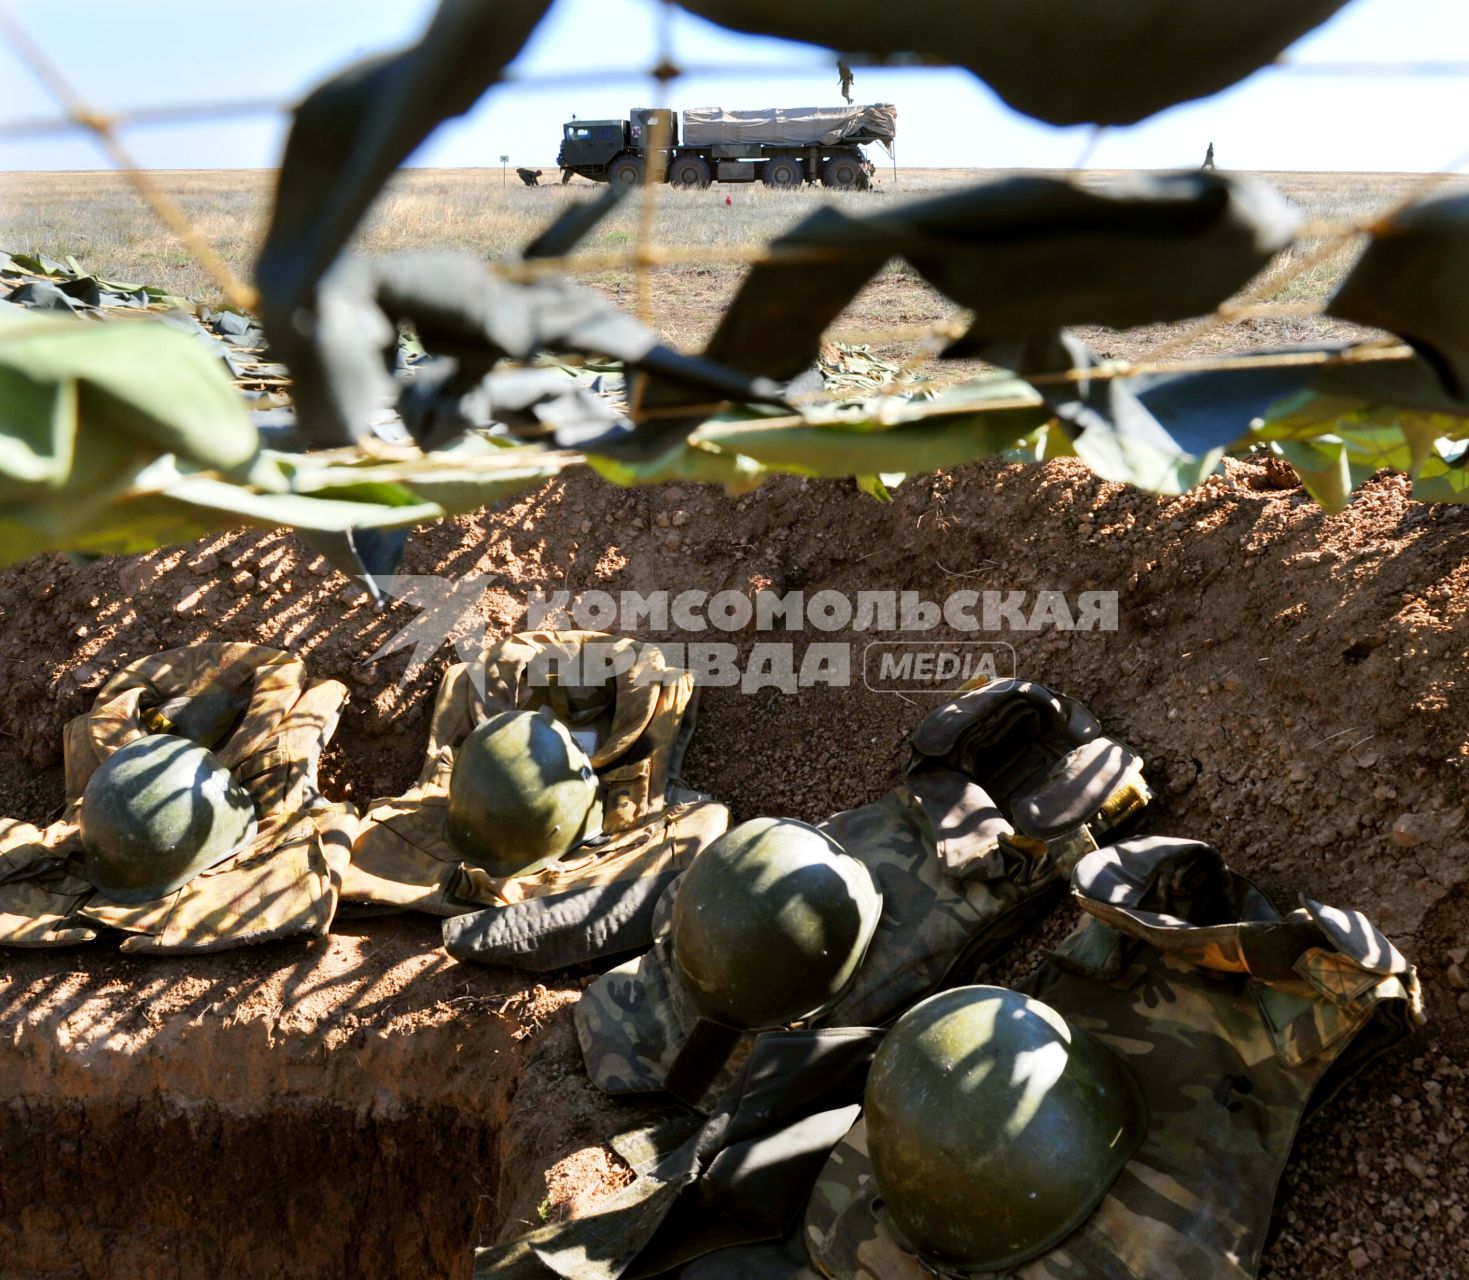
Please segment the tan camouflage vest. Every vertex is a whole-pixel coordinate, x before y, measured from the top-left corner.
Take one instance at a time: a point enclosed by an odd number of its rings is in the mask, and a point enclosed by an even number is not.
[[[418,782],[400,797],[372,801],[366,812],[343,885],[344,900],[453,916],[486,905],[503,905],[576,888],[642,876],[683,864],[727,826],[727,810],[673,781],[692,730],[693,675],[670,668],[658,645],[589,631],[543,632],[513,634],[486,651],[482,662],[483,694],[476,686],[476,671],[464,663],[445,672],[433,713],[425,760]],[[612,667],[610,712],[578,730],[605,792],[603,830],[610,840],[586,846],[532,877],[499,878],[463,860],[446,836],[448,789],[457,747],[476,726],[500,711],[548,706],[560,714],[558,690],[532,678],[533,672],[563,664],[574,670],[584,647],[595,642]]]
[[[1087,856],[1076,868],[1072,890],[1088,920],[1023,988],[1095,1036],[1127,1064],[1148,1102],[1151,1121],[1142,1146],[1083,1225],[1048,1252],[1009,1273],[1027,1280],[1147,1280],[1152,1277],[1242,1280],[1255,1274],[1277,1186],[1302,1117],[1363,1064],[1423,1020],[1414,969],[1364,916],[1311,902],[1282,918],[1253,885],[1230,873],[1215,850],[1197,842],[1151,838],[1129,841]],[[818,1181],[805,1218],[805,1242],[816,1269],[834,1280],[927,1280],[936,1272],[903,1249],[882,1221],[861,1119],[834,1150]]]
[[[15,820],[0,821],[0,945],[43,947],[90,941],[105,928],[124,932],[124,951],[179,952],[221,949],[294,935],[325,936],[332,919],[357,820],[354,809],[325,802],[317,788],[317,763],[336,726],[348,690],[336,680],[309,685],[302,660],[271,647],[213,641],[151,655],[122,668],[102,687],[91,711],[70,721],[64,735],[66,810],[62,819],[43,830]],[[224,737],[210,748],[253,797],[258,813],[257,835],[243,850],[153,903],[116,904],[86,881],[75,817],[87,782],[102,760],[147,732],[183,732],[209,708]]]
[[[942,985],[953,970],[970,971],[994,958],[1054,903],[1078,854],[1094,849],[1114,826],[1138,814],[1150,799],[1138,758],[1106,735],[1080,704],[1028,683],[1011,681],[1009,687],[968,694],[931,712],[914,733],[906,784],[874,803],[837,814],[821,825],[845,850],[866,865],[883,897],[883,914],[866,956],[845,996],[813,1024],[828,1027],[878,1026]],[[606,973],[585,992],[574,1013],[588,1074],[601,1090],[614,1093],[670,1089],[682,1100],[706,1112],[727,1087],[755,1045],[756,1033],[724,1033],[696,1016],[675,976],[670,927],[676,883],[657,906],[653,950]],[[983,785],[955,765],[971,766],[978,746],[1012,731],[1042,697],[1053,713],[1073,724],[1065,738],[1025,734],[1033,755],[1023,773],[1046,781],[1005,808],[1026,827],[1018,831]],[[1081,788],[1071,782],[1077,758],[1085,758],[1089,781]],[[1020,765],[1027,752],[1016,751],[1006,759]]]

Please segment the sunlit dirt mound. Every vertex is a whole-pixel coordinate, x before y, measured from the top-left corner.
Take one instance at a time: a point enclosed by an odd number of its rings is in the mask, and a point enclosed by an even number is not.
[[[1020,673],[1074,694],[1145,755],[1161,799],[1149,829],[1207,839],[1286,908],[1300,895],[1369,912],[1421,968],[1431,1022],[1414,1043],[1373,1068],[1305,1128],[1283,1185],[1265,1271],[1276,1276],[1460,1276],[1469,1208],[1469,1090],[1459,1064],[1469,1043],[1464,950],[1469,944],[1469,510],[1414,504],[1401,477],[1378,477],[1343,515],[1327,516],[1276,470],[1251,462],[1177,500],[1127,491],[1066,460],[1026,469],[989,463],[907,482],[883,505],[846,484],[780,480],[738,500],[698,486],[622,492],[585,476],[550,485],[517,504],[415,534],[403,574],[485,574],[482,610],[493,637],[521,623],[530,591],[911,591],[940,602],[953,591],[1116,590],[1118,630],[925,634],[1011,643]],[[0,994],[0,1078],[8,1084],[0,1131],[0,1274],[22,1276],[465,1276],[471,1247],[583,1207],[627,1176],[600,1142],[630,1111],[596,1094],[581,1074],[568,1014],[586,974],[535,981],[447,959],[433,922],[376,917],[343,922],[341,935],[315,947],[286,944],[188,961],[123,959],[107,948],[4,957]],[[0,813],[45,822],[61,808],[60,729],[117,666],[155,649],[207,638],[257,640],[303,653],[314,675],[344,678],[354,693],[323,769],[328,794],[357,801],[402,790],[418,769],[434,686],[448,654],[404,682],[405,653],[369,660],[406,620],[402,607],[376,613],[355,586],[286,534],[239,533],[141,557],[75,565],[53,556],[0,573],[5,681],[0,682]],[[813,819],[877,796],[895,780],[905,738],[935,697],[871,693],[858,679],[847,689],[706,689],[685,778],[730,802],[737,818],[778,813]],[[728,641],[852,642],[854,653],[892,633],[811,631],[771,635],[665,634],[665,638]],[[1064,905],[1044,929],[1053,939],[1070,919]]]

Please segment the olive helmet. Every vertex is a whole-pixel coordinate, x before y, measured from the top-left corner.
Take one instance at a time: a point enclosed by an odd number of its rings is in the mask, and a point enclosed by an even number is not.
[[[613,680],[589,682],[566,678],[558,668],[552,666],[547,673],[545,687],[530,689],[530,705],[533,709],[541,705],[549,706],[558,719],[570,725],[579,726],[610,716],[615,703],[616,687]]]
[[[213,686],[196,694],[174,696],[141,711],[140,719],[150,732],[156,734],[171,734],[189,739],[207,748],[213,749],[223,742],[238,725],[249,703],[251,691],[249,687],[225,687]]]
[[[173,892],[202,872],[232,856],[255,836],[257,812],[249,795],[211,751],[184,737],[153,733],[134,740],[108,756],[91,775],[81,798],[78,820],[87,879],[106,896],[123,903],[147,902]]]
[[[672,916],[671,948],[677,975],[694,1008],[703,1017],[742,1029],[759,1030],[811,1019],[835,1004],[848,988],[866,952],[880,917],[882,899],[867,868],[822,831],[796,820],[763,818],[748,821],[725,833],[700,854],[679,881]]]
[[[587,756],[563,725],[547,712],[501,711],[474,729],[458,748],[450,778],[447,829],[448,839],[464,858],[502,878],[533,874],[601,831],[602,808],[597,779]]]
[[[868,1077],[864,1106],[868,1143],[883,1217],[900,1241],[935,1269],[960,1272],[1007,1271],[1057,1245],[1091,1213],[1141,1142],[1147,1127],[1147,1109],[1135,1081],[1121,1062],[1045,1003],[993,986],[968,986],[936,994],[909,1010],[882,1041]]]

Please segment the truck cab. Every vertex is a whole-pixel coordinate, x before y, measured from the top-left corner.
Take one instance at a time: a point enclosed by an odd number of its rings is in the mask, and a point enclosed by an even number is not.
[[[666,167],[670,147],[678,141],[678,122],[675,114],[665,109],[637,108],[624,120],[574,120],[563,124],[563,139],[557,157],[564,183],[574,174],[593,180],[631,184],[643,182],[649,148],[661,136],[664,140],[663,162]]]
[[[584,169],[604,168],[628,146],[628,122],[624,120],[574,120],[563,125],[563,139],[557,158],[559,166],[564,170],[578,171]]]

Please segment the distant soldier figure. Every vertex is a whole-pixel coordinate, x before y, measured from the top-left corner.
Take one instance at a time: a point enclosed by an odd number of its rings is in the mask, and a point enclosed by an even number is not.
[[[524,167],[518,167],[516,171],[517,175],[524,184],[528,186],[538,186],[538,179],[542,175],[542,171],[538,169],[532,169]]]
[[[1210,141],[1207,147],[1206,154],[1200,170],[1211,171],[1216,170],[1214,144]]]

